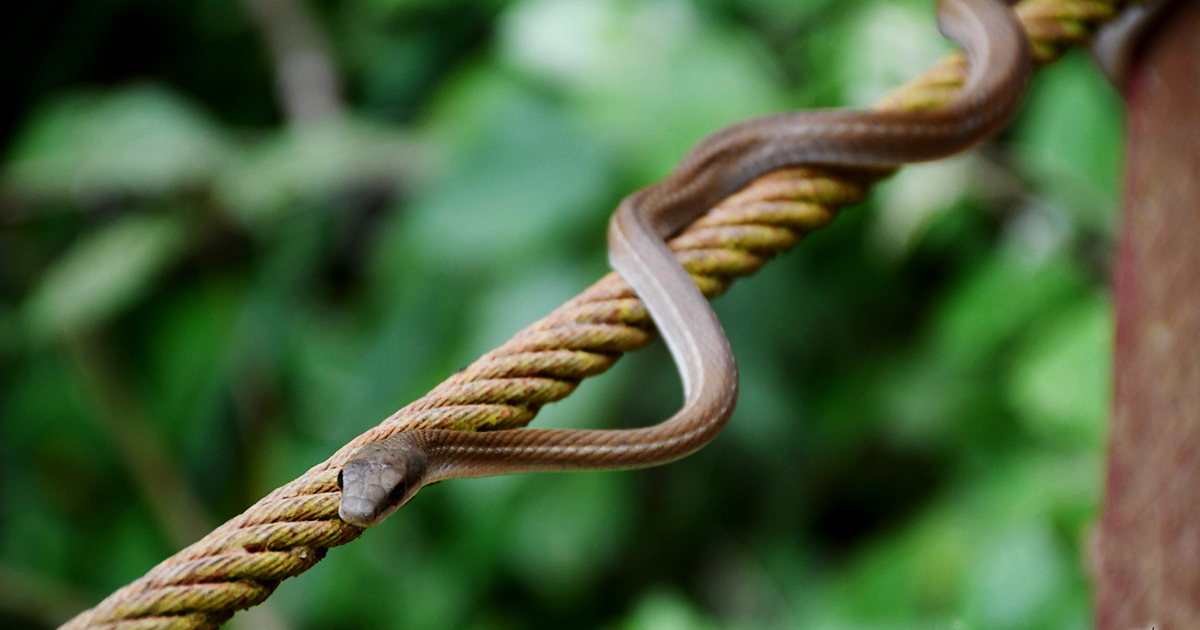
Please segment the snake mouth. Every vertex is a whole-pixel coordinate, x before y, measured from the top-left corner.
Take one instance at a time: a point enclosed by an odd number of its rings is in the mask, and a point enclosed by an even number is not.
[[[348,523],[362,527],[368,527],[376,524],[381,520],[383,510],[378,509],[378,503],[365,497],[343,494],[339,507],[339,517]]]
[[[402,481],[396,484],[385,496],[380,492],[378,497],[371,496],[355,493],[348,493],[344,491],[339,508],[339,516],[344,520],[353,524],[365,527],[379,523],[383,518],[405,503],[410,496],[407,485]]]

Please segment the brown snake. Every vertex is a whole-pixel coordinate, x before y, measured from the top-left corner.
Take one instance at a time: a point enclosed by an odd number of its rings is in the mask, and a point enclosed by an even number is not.
[[[609,261],[643,301],[670,350],[684,383],[685,404],[674,416],[652,427],[620,430],[575,430],[525,429],[478,432],[421,429],[402,432],[363,447],[338,475],[342,496],[339,512],[342,520],[362,526],[374,525],[406,502],[423,486],[440,480],[526,472],[633,468],[662,464],[690,454],[708,442],[725,426],[738,395],[736,365],[725,334],[710,305],[663,241],[729,195],[767,172],[788,166],[814,165],[880,169],[944,157],[971,147],[998,131],[1013,113],[1029,77],[1030,54],[1025,34],[1010,8],[1000,0],[941,0],[937,11],[941,32],[964,46],[970,63],[969,77],[955,101],[937,110],[906,112],[823,110],[782,113],[741,122],[714,133],[693,147],[667,179],[631,194],[621,202],[609,227]]]

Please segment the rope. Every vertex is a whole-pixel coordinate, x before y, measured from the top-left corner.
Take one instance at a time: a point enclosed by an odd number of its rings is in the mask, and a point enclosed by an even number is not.
[[[591,287],[354,440],[292,482],[277,489],[242,513],[65,624],[62,629],[182,630],[217,629],[236,612],[264,602],[283,579],[299,575],[319,562],[329,548],[351,542],[364,531],[338,519],[337,471],[360,446],[411,428],[478,430],[523,427],[533,419],[542,405],[568,397],[581,379],[607,371],[623,353],[639,349],[652,341],[653,327],[644,306],[618,276],[610,273]],[[710,298],[723,293],[735,278],[752,274],[774,256],[794,246],[803,235],[830,222],[840,208],[861,201],[872,183],[885,174],[834,172],[797,167],[770,173],[724,201],[669,243],[702,290]],[[1036,66],[1056,61],[1067,49],[1087,43],[1096,27],[1113,17],[1124,0],[1025,0],[1016,9],[1031,41]],[[956,53],[887,98],[878,108],[888,110],[933,108],[951,100],[965,77],[965,58]]]

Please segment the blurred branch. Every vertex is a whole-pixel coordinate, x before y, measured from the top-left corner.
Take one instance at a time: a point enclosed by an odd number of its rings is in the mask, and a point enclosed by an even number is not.
[[[1147,43],[1127,82],[1126,95],[1129,104],[1123,223],[1117,269],[1114,413],[1108,457],[1108,474],[1103,517],[1095,547],[1099,574],[1098,627],[1102,630],[1200,628],[1200,502],[1196,501],[1200,480],[1200,252],[1200,222],[1195,211],[1200,204],[1200,67],[1200,2],[1178,2]]]
[[[200,502],[187,487],[183,477],[143,409],[131,393],[131,387],[99,338],[79,335],[66,342],[66,346],[88,392],[101,425],[112,441],[134,480],[172,542],[181,545],[203,534],[211,520],[205,516]]]
[[[339,112],[342,108],[340,89],[341,82],[330,54],[328,45],[311,13],[301,0],[244,0],[251,16],[262,33],[275,66],[277,93],[286,117],[291,124],[299,124]]]
[[[103,427],[173,544],[182,546],[202,535],[210,527],[211,519],[205,514],[200,501],[189,489],[141,405],[132,397],[130,385],[109,355],[101,338],[77,336],[67,341],[67,348],[91,396]],[[55,589],[32,578],[12,572],[5,574],[0,566],[0,598],[12,591],[29,600],[26,604],[53,614],[52,625],[65,621],[83,598],[55,597]],[[287,630],[290,626],[275,607],[264,605],[256,609],[252,615],[230,624],[235,629]]]
[[[67,620],[80,605],[87,601],[87,597],[45,577],[4,565],[0,565],[0,608],[16,615],[47,626],[54,626]]]

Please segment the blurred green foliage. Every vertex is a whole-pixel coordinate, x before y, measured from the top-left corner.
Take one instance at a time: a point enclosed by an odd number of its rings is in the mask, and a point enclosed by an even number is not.
[[[323,39],[342,91],[342,107],[323,120],[286,121],[265,24],[244,1],[60,0],[23,6],[0,28],[8,102],[0,127],[5,146],[0,198],[0,626],[44,628],[82,609],[304,469],[603,274],[606,218],[622,195],[663,175],[686,147],[709,131],[744,117],[790,108],[868,104],[946,52],[925,0],[697,0],[326,0],[299,8]],[[1083,629],[1091,626],[1084,543],[1098,510],[1112,324],[1107,286],[1122,128],[1117,100],[1082,55],[1043,70],[1010,132],[977,154],[907,171],[716,303],[740,360],[744,394],[731,426],[708,449],[680,463],[642,472],[511,477],[443,484],[277,592],[265,607],[236,617],[242,628],[597,628],[601,629],[834,628]],[[675,407],[680,391],[665,351],[656,344],[542,413],[537,426],[628,426],[656,422]]]

